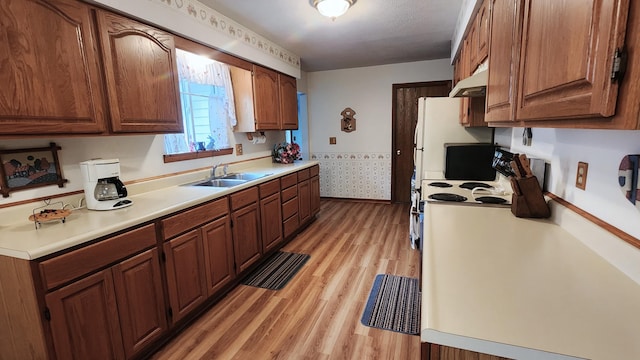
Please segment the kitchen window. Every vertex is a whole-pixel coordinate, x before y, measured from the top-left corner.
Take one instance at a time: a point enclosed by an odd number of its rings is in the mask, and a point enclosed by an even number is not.
[[[179,86],[183,120],[184,132],[180,134],[168,134],[164,136],[165,154],[169,155],[215,151],[230,148],[230,139],[232,128],[237,123],[230,72],[228,65],[211,59],[182,50],[176,48],[176,54],[179,78]],[[186,158],[195,158],[200,156],[187,157]]]

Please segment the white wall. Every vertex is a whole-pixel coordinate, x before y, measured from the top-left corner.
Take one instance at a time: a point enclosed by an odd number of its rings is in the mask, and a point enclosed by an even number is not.
[[[533,135],[532,147],[522,146],[522,128],[498,130],[502,133],[511,133],[511,151],[519,153],[525,153],[529,156],[545,159],[550,165],[547,184],[548,190],[580,208],[635,237],[640,239],[640,208],[635,207],[625,199],[618,185],[618,168],[623,155],[640,153],[640,131],[592,130],[557,129],[532,129]],[[575,187],[576,172],[578,161],[588,162],[588,174],[585,191]]]
[[[79,162],[94,158],[119,158],[121,162],[121,178],[126,182],[151,178],[163,175],[209,167],[219,162],[224,164],[266,156],[270,156],[273,144],[284,141],[284,132],[278,131],[266,132],[267,140],[265,144],[251,144],[244,133],[235,134],[230,138],[231,146],[235,148],[236,143],[243,143],[243,156],[238,156],[234,154],[229,155],[169,163],[165,164],[163,160],[164,146],[162,135],[147,135],[58,138],[2,140],[2,149],[13,149],[48,146],[49,142],[54,142],[62,148],[58,153],[60,159],[63,176],[70,181],[62,189],[54,185],[34,189],[12,192],[8,198],[0,198],[0,205],[8,205],[20,201],[66,193],[82,189],[83,184],[79,166]]]
[[[392,128],[392,84],[446,80],[452,79],[452,70],[449,59],[435,60],[307,73],[306,83],[308,98],[310,146],[313,159],[321,161],[321,195],[328,197],[364,198],[390,200]],[[342,117],[341,112],[348,106],[356,112],[357,130],[350,133],[342,132],[340,124]],[[329,137],[337,137],[337,145],[329,145]]]

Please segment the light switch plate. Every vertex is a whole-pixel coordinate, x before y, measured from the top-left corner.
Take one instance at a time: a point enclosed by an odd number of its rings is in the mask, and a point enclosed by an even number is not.
[[[238,156],[243,155],[243,149],[242,144],[236,144],[236,155]]]
[[[582,162],[578,162],[576,178],[576,187],[580,189],[585,190],[586,189],[586,185],[588,168],[588,163]]]

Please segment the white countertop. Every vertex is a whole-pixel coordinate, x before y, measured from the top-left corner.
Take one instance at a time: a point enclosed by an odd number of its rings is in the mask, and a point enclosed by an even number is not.
[[[42,224],[41,228],[36,230],[33,222],[27,220],[28,214],[24,216],[24,222],[8,225],[0,225],[0,255],[30,260],[39,258],[110,234],[175,212],[282,176],[315,165],[317,161],[300,161],[293,164],[274,164],[243,169],[243,172],[261,173],[271,175],[230,188],[214,188],[203,186],[185,186],[175,185],[136,194],[131,191],[128,198],[134,201],[133,205],[125,208],[108,211],[76,210],[67,218],[65,223],[55,222]]]
[[[422,295],[421,341],[428,342],[517,359],[640,359],[640,286],[558,225],[548,220],[522,219],[513,216],[509,208],[481,207],[441,204],[428,204],[425,208]]]

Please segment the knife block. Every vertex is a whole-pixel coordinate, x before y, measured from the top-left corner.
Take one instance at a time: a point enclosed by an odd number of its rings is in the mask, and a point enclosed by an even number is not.
[[[550,208],[546,202],[536,177],[534,176],[523,178],[516,178],[515,180],[519,189],[513,189],[511,211],[516,217],[525,218],[546,218],[550,217]]]

